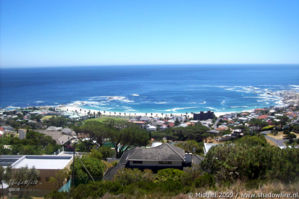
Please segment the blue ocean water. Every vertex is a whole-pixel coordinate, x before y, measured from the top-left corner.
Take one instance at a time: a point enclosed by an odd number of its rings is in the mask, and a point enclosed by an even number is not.
[[[59,67],[37,68],[0,69],[0,104],[2,108],[9,106],[23,107],[28,106],[56,105],[61,104],[76,104],[82,107],[104,111],[129,112],[153,112],[176,113],[195,112],[209,110],[219,112],[247,110],[259,107],[266,107],[279,104],[281,99],[275,92],[282,90],[294,89],[298,91],[299,79],[299,65],[169,65],[159,66],[112,66],[90,67]]]

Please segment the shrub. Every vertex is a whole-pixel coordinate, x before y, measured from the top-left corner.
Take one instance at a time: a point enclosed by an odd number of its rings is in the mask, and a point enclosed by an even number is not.
[[[205,173],[202,176],[198,177],[195,181],[195,187],[199,188],[200,187],[214,187],[215,185],[215,181],[214,177],[211,174]]]

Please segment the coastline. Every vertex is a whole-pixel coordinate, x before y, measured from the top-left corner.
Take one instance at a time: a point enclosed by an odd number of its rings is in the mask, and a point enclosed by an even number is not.
[[[101,115],[108,116],[132,117],[140,116],[145,117],[145,116],[150,117],[155,117],[164,118],[174,116],[185,116],[189,118],[193,118],[193,113],[169,113],[171,112],[163,113],[155,113],[129,112],[123,112],[105,111],[93,109],[84,108],[80,107],[80,105],[71,103],[73,104],[60,105],[56,106],[55,106],[57,110],[59,110],[67,114],[71,115],[75,114],[79,116],[84,116],[88,115],[88,113],[92,114],[96,114],[101,113]],[[280,98],[279,102],[275,105],[271,106],[263,106],[252,108],[242,110],[232,111],[217,111],[213,113],[218,117],[228,114],[237,113],[248,112],[252,112],[256,109],[259,108],[282,107],[286,107],[292,104],[299,104],[299,93],[295,90],[282,90],[280,91],[276,91],[276,95]]]
[[[114,117],[118,116],[121,117],[136,117],[140,116],[143,117],[152,117],[165,118],[173,116],[181,117],[179,116],[185,116],[189,118],[193,118],[193,113],[154,113],[128,112],[122,112],[104,111],[92,109],[82,108],[77,106],[71,105],[59,105],[55,107],[57,111],[58,110],[68,115],[86,116],[88,113],[92,114],[96,114],[101,113],[101,115],[106,116],[110,116]],[[234,111],[214,112],[214,113],[216,117],[219,117],[223,115],[235,113],[248,112],[252,112],[256,109],[245,109],[247,110],[238,111]],[[262,107],[260,108],[264,108],[266,107]]]
[[[152,117],[165,118],[175,116],[179,117],[181,116],[185,116],[188,118],[193,118],[193,112],[188,113],[184,112],[185,113],[169,112],[164,113],[158,112],[150,112],[146,113],[142,112],[125,112],[107,111],[81,107],[79,103],[68,103],[70,104],[53,105],[31,106],[27,106],[30,107],[36,107],[40,109],[52,107],[59,111],[64,115],[74,118],[82,117],[87,116],[91,114],[97,114],[102,113],[100,114],[104,116],[108,116],[117,117],[115,116],[124,117],[139,117],[137,116],[146,117]],[[242,110],[230,111],[215,111],[214,113],[217,117],[228,114],[237,113],[248,112],[252,112],[256,109],[259,108],[282,107],[286,107],[292,104],[299,104],[299,92],[295,90],[283,90],[278,92],[277,90],[276,95],[280,97],[279,103],[275,105],[269,106],[263,106],[246,109]],[[3,110],[15,110],[23,108],[27,108],[25,107],[17,107],[9,106],[5,108],[0,108]],[[197,113],[200,111],[196,112]]]

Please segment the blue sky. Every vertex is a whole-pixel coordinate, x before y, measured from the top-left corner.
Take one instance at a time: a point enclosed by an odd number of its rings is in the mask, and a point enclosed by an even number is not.
[[[41,66],[104,65],[138,64],[184,64],[261,63],[299,63],[299,0],[293,0],[188,0],[67,0],[0,0],[1,4],[0,43],[1,67]]]

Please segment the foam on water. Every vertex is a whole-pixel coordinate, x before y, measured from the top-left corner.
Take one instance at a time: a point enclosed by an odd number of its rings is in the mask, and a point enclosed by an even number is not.
[[[201,66],[177,66],[165,67],[161,66],[151,67],[128,66],[124,67],[102,67],[50,68],[7,70],[1,70],[0,95],[0,107],[13,106],[17,107],[64,104],[98,110],[122,112],[128,111],[145,112],[166,112],[174,111],[178,113],[203,111],[210,110],[226,112],[270,106],[283,106],[281,90],[293,90],[299,92],[299,66],[264,66],[260,65],[246,66],[230,66],[226,65],[210,66]]]

